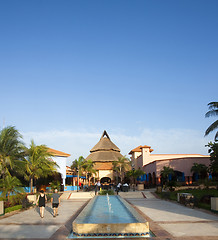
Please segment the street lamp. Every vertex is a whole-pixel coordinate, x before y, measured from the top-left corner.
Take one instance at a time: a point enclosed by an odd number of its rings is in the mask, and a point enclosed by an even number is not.
[[[78,193],[79,181],[79,167],[80,166],[76,167],[77,175],[77,191]]]

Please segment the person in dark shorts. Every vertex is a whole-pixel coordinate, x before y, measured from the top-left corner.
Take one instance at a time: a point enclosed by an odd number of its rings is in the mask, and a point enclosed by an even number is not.
[[[39,205],[40,211],[40,217],[43,218],[44,218],[44,214],[45,204],[47,202],[47,198],[43,190],[42,191],[41,189],[40,194],[38,197],[37,202],[38,207]]]
[[[53,210],[53,217],[56,217],[58,214],[58,209],[60,202],[60,194],[59,196],[58,191],[59,190],[55,189],[55,193],[52,194],[51,199],[52,206]]]

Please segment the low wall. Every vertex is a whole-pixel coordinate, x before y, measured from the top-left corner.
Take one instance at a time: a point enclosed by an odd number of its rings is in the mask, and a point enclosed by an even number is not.
[[[77,191],[77,186],[65,186],[64,189],[64,191]],[[80,187],[78,187],[78,190],[80,190]]]

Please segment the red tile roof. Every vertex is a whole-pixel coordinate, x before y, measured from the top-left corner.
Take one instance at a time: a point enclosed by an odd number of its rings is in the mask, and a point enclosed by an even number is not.
[[[67,157],[71,156],[71,155],[57,150],[49,148],[49,154],[50,152],[53,156],[62,157]]]

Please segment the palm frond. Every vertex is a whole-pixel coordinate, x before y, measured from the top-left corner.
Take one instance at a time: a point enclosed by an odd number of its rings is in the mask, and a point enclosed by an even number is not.
[[[211,132],[215,130],[217,127],[218,129],[218,120],[217,120],[209,126],[205,132],[205,136],[206,136]]]
[[[209,103],[208,104],[208,108],[211,109],[217,109],[218,107],[218,102],[211,102]]]
[[[218,116],[218,109],[214,110],[212,110],[207,112],[205,115],[205,117]]]

